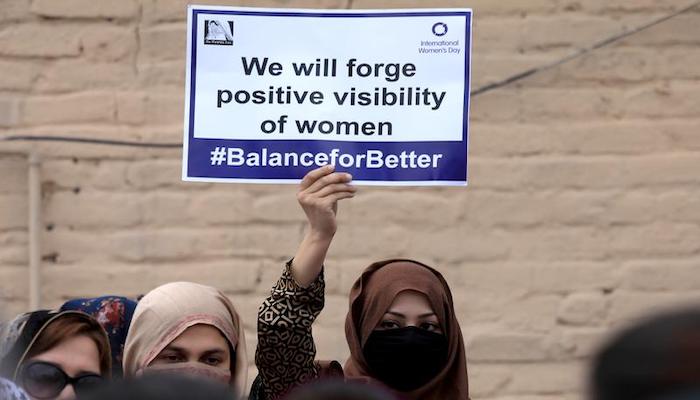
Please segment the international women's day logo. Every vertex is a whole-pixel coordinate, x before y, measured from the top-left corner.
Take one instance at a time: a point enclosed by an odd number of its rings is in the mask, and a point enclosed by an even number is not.
[[[234,26],[233,21],[225,21],[226,23],[219,20],[205,20],[204,35],[204,45],[233,45],[233,36]]]
[[[433,34],[437,36],[444,36],[448,31],[448,27],[445,23],[441,22],[440,22],[433,24],[432,30]]]

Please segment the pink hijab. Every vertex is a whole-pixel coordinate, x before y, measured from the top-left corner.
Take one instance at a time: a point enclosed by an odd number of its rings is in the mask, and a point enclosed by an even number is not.
[[[124,351],[123,364],[125,377],[140,376],[162,350],[190,327],[201,324],[213,326],[221,332],[235,352],[235,358],[232,362],[231,386],[242,399],[245,392],[247,380],[247,356],[243,326],[233,305],[223,293],[212,287],[188,282],[177,282],[163,285],[151,291],[141,300],[136,308],[127,337]]]

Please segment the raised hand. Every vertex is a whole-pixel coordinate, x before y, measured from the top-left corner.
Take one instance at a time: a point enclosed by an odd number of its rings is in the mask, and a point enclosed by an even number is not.
[[[338,201],[354,197],[357,188],[350,184],[352,176],[346,173],[335,172],[333,165],[328,165],[309,172],[302,181],[297,196],[298,201],[306,215],[309,227],[303,240],[295,256],[292,267],[292,273],[297,282],[303,286],[307,286],[313,282],[321,271],[327,252],[337,228],[336,218]]]

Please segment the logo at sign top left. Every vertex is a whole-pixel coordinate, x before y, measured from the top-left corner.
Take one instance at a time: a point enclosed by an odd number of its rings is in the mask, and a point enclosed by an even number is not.
[[[204,45],[233,45],[233,39],[234,25],[233,21],[209,20],[205,20],[204,33]]]

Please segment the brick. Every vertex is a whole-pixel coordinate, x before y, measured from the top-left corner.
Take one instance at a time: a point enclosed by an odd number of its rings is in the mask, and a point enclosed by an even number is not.
[[[138,49],[137,36],[136,28],[128,27],[96,25],[85,29],[81,35],[81,43],[83,52],[89,59],[98,61],[111,62],[123,60],[128,62],[131,57],[135,57]]]
[[[328,360],[334,360],[338,361],[343,365],[349,356],[349,352],[343,329],[342,327],[330,327],[332,328],[314,326],[313,331],[317,352],[317,359]]]
[[[17,21],[25,19],[29,16],[30,4],[30,0],[3,0],[0,5],[0,21]]]
[[[185,66],[181,59],[176,61],[151,62],[138,64],[139,72],[139,81],[143,87],[168,86],[184,87],[185,81]]]
[[[566,329],[562,335],[562,339],[564,346],[571,348],[572,353],[575,357],[586,358],[593,356],[598,350],[610,333],[607,329],[601,328],[577,328],[573,329]]]
[[[199,226],[207,223],[200,215],[190,211],[191,204],[193,200],[188,193],[178,192],[153,192],[143,196],[139,206],[139,212],[142,223],[152,227]]]
[[[449,206],[464,194],[456,190],[447,192],[438,189],[418,190],[405,191],[400,193],[401,201],[396,201],[397,192],[382,189],[370,191],[359,191],[354,199],[341,203],[339,216],[340,224],[349,223],[370,223],[380,216],[385,223],[393,223],[405,225],[438,224],[442,226],[452,226],[463,217],[463,209]],[[415,212],[416,208],[422,212]]]
[[[609,321],[619,325],[620,324],[658,313],[690,305],[694,306],[700,303],[700,291],[672,293],[665,292],[657,293],[624,291],[617,291],[611,295],[611,308],[608,317]]]
[[[166,262],[201,259],[205,257],[226,257],[230,256],[245,257],[290,257],[300,240],[295,229],[279,229],[272,231],[259,227],[249,227],[245,230],[230,228],[209,229],[202,230],[176,229],[134,231],[121,232],[110,234],[84,232],[54,231],[47,241],[47,252],[59,252],[59,260],[69,262],[95,258],[127,262]]]
[[[527,18],[513,17],[506,18],[474,19],[474,49],[494,49],[499,51],[520,52],[538,52],[553,49],[578,48],[582,43],[589,44],[600,40],[613,33],[620,32],[619,22],[605,17],[570,16],[555,18],[548,18],[540,16],[532,16]],[[558,32],[554,36],[552,32]]]
[[[674,11],[682,6],[672,0],[629,0],[619,1],[591,0],[585,2],[581,2],[573,0],[566,0],[561,2],[560,6],[563,11],[574,11],[590,13],[621,13],[644,12],[649,13]]]
[[[512,374],[508,367],[504,365],[497,365],[486,363],[479,363],[469,362],[468,370],[470,395],[476,398],[486,398],[494,395],[502,391],[503,389],[512,378]]]
[[[535,295],[515,300],[508,304],[506,309],[502,310],[501,322],[506,330],[524,333],[544,333],[553,329],[556,324],[556,314],[561,298],[555,295]]]
[[[460,323],[463,328],[465,333],[470,332],[470,327],[479,324],[496,324],[501,322],[504,312],[511,304],[519,302],[517,301],[523,297],[518,293],[514,294],[507,292],[472,290],[459,290],[459,285],[452,285],[453,297],[456,311],[460,316]]]
[[[108,122],[113,121],[116,108],[114,98],[111,94],[103,92],[90,92],[58,96],[31,97],[25,100],[21,110],[21,122],[25,125],[33,125],[96,122]]]
[[[189,264],[152,265],[145,271],[139,266],[116,264],[104,264],[97,267],[92,264],[63,265],[49,266],[44,269],[45,280],[57,283],[50,286],[42,294],[47,298],[65,299],[113,294],[135,297],[148,292],[154,288],[169,282],[184,281],[195,282],[215,287],[225,292],[238,294],[248,292],[255,282],[257,264],[243,260],[228,260],[226,261],[207,261]]]
[[[63,18],[113,18],[126,19],[135,17],[138,13],[139,7],[136,0],[124,0],[116,2],[108,0],[64,0],[59,2],[50,0],[35,0],[32,4],[32,12],[44,17]]]
[[[129,194],[119,194],[100,192],[81,191],[80,193],[67,192],[55,193],[45,204],[45,210],[43,218],[58,227],[63,226],[70,226],[76,228],[89,228],[98,229],[108,226],[114,229],[134,227],[141,221],[140,207],[138,203],[139,199]]]
[[[451,262],[489,261],[506,259],[509,250],[504,244],[504,235],[496,231],[484,231],[476,235],[464,226],[457,226],[445,228],[418,236],[412,236],[405,237],[405,230],[399,229],[383,237],[391,238],[392,247],[397,248],[396,243],[407,241],[407,248],[401,254],[407,254],[411,257],[423,259],[432,259],[442,263]],[[369,228],[361,240],[365,241],[374,235],[370,232],[377,231]]]
[[[126,187],[126,175],[127,163],[118,161],[108,160],[96,161],[76,158],[73,160],[44,160],[42,164],[42,177],[44,181],[52,182],[60,188],[71,190],[85,186],[95,189],[102,190],[118,190]]]
[[[36,88],[43,92],[74,92],[87,90],[120,88],[128,85],[135,77],[135,73],[132,67],[125,63],[99,62],[89,62],[79,59],[57,61],[47,68],[46,68],[36,82]]]
[[[251,221],[251,215],[247,212],[253,199],[250,195],[241,190],[233,190],[229,192],[212,192],[197,196],[192,199],[192,203],[187,210],[188,214],[209,226],[213,226],[229,224],[239,224]]]
[[[489,84],[495,83],[528,70],[551,62],[553,55],[531,54],[525,54],[502,51],[496,52],[487,48],[479,50],[481,48],[477,47],[472,56],[472,79],[471,86],[473,90]],[[489,2],[493,4],[500,4],[500,2]],[[528,78],[529,85],[533,78]]]
[[[117,117],[120,122],[137,125],[139,124],[160,125],[177,125],[181,126],[184,103],[183,94],[181,90],[174,91],[170,90],[162,93],[154,94],[128,92],[118,95],[118,106]]]
[[[381,255],[376,255],[376,259],[368,254],[363,259],[361,254],[359,257],[348,257],[336,258],[336,251],[337,245],[333,244],[329,252],[329,256],[325,265],[325,273],[327,289],[328,293],[348,295],[352,286],[366,268],[374,262],[381,260]]]
[[[138,162],[130,164],[127,168],[126,174],[126,178],[129,185],[139,189],[150,189],[158,187],[173,186],[177,186],[182,185],[181,180],[181,160],[176,160],[164,159],[162,160],[157,160]],[[197,185],[188,185],[192,187]]]
[[[594,193],[540,191],[534,194],[515,192],[502,193],[498,192],[475,192],[461,200],[466,220],[473,226],[508,228],[532,228],[546,224],[579,225],[593,225],[605,211],[606,201],[613,195],[606,193],[592,192]],[[455,218],[448,221],[454,224]]]
[[[551,394],[571,392],[575,392],[582,389],[586,369],[584,363],[569,362],[565,363],[541,364],[516,364],[512,366],[513,377],[506,388],[506,393],[515,394]],[[542,377],[548,377],[543,380]]]
[[[507,250],[510,258],[516,260],[563,261],[596,261],[603,260],[606,256],[604,250],[609,240],[608,235],[600,229],[593,227],[557,227],[553,228],[542,228],[525,231],[513,231],[504,236],[500,246]]]
[[[4,234],[0,234],[0,241],[7,241],[9,237],[14,239],[16,243],[11,243],[3,245],[0,249],[0,263],[5,267],[9,267],[13,266],[20,267],[26,267],[28,264],[28,247],[26,239],[26,230],[22,231],[16,231]]]
[[[354,257],[360,254],[371,254],[381,259],[386,258],[398,257],[406,252],[409,247],[409,238],[402,234],[404,230],[396,226],[384,226],[379,229],[376,227],[352,226],[347,226],[346,229],[339,229],[333,241],[333,253],[335,257]],[[390,249],[378,238],[391,238],[386,240],[391,240],[392,244]],[[416,253],[421,254],[421,250]]]
[[[635,36],[628,40],[637,45],[652,45],[665,46],[681,44],[688,45],[697,45],[700,41],[698,34],[697,16],[690,14],[685,14],[673,18],[672,22],[660,24]]]
[[[559,87],[573,87],[593,82],[606,85],[648,81],[654,77],[657,59],[652,56],[651,50],[639,48],[613,48],[587,55],[560,67],[534,77],[528,81],[528,85],[545,86],[555,85]]]
[[[322,312],[314,324],[314,327],[327,327],[332,329],[336,329],[340,332],[344,332],[345,322],[349,306],[348,305],[348,295],[327,295],[325,298],[325,305],[324,309],[329,310],[334,310],[334,312]]]
[[[630,91],[626,96],[622,113],[623,117],[668,118],[678,118],[699,117],[700,99],[692,95],[700,89],[700,85],[688,83],[677,84],[673,82],[669,84],[663,83],[651,88],[647,88]],[[658,107],[658,105],[663,105],[663,107]]]
[[[649,187],[668,187],[674,185],[692,185],[700,182],[700,177],[692,172],[700,165],[700,157],[693,153],[679,153],[675,154],[658,154],[636,157],[618,157],[574,158],[542,157],[530,160],[524,159],[501,160],[495,159],[478,159],[473,161],[471,165],[472,186],[497,189],[523,188],[538,189],[551,188],[586,189],[590,190]]]
[[[19,107],[18,102],[12,99],[6,98],[0,98],[0,127],[12,127],[17,125],[19,117]]]
[[[483,333],[470,338],[468,356],[469,361],[484,362],[494,362],[515,361],[519,362],[528,361],[540,361],[548,359],[548,350],[544,339],[541,335],[506,333],[502,333]]]
[[[532,265],[524,263],[489,262],[485,263],[470,262],[466,263],[458,263],[451,265],[434,265],[443,275],[450,285],[455,288],[460,287],[469,286],[471,290],[487,292],[491,290],[496,290],[500,292],[507,292],[512,296],[523,296],[529,294],[532,288],[533,270]]]
[[[26,157],[20,155],[0,154],[0,194],[5,194],[16,195],[24,193],[26,196],[28,181],[28,165]]]
[[[186,0],[146,0],[142,2],[143,4],[143,18],[147,21],[175,21],[184,20],[186,17],[187,6],[189,2]]]
[[[612,224],[640,224],[645,223],[649,224],[660,221],[683,223],[698,221],[700,216],[691,211],[700,206],[700,199],[695,196],[695,190],[668,190],[658,193],[651,191],[631,191],[620,194],[609,201],[605,207],[606,213],[600,216],[600,220]]]
[[[511,88],[505,88],[501,90],[489,92],[471,100],[470,122],[478,123],[481,122],[497,122],[511,121],[519,119],[520,111],[520,99],[517,93]]]
[[[246,209],[241,211],[249,214],[256,220],[283,223],[297,223],[301,224],[306,222],[306,217],[298,203],[295,196],[296,191],[290,187],[287,187],[276,190],[271,194],[256,195],[245,205]],[[340,205],[341,209],[340,214],[346,214],[345,206],[349,203]]]
[[[700,236],[700,226],[692,224],[655,223],[650,225],[636,226],[623,226],[610,229],[608,245],[609,253],[620,258],[647,258],[652,259],[658,257],[677,257],[683,255],[695,255],[700,249],[700,243],[694,239]]]
[[[29,62],[3,61],[0,60],[0,90],[23,91],[28,91],[32,86],[39,75],[40,67],[34,63]]]
[[[20,299],[3,301],[0,307],[0,317],[3,321],[7,321],[12,319],[21,314],[28,311],[28,300],[24,297]]]
[[[700,261],[694,260],[657,260],[655,261],[640,261],[627,263],[622,269],[622,288],[630,290],[643,291],[675,291],[673,292],[685,291],[700,290],[700,279],[698,279],[698,273],[700,270]]]
[[[27,199],[26,194],[16,194],[0,195],[0,231],[4,230],[22,228],[26,229],[27,225],[28,215]]]
[[[700,49],[696,46],[679,46],[677,47],[671,47],[663,49],[653,49],[659,57],[653,57],[654,75],[656,78],[679,79],[688,79],[697,80],[700,73],[697,69],[691,66],[700,62]]]
[[[246,337],[249,343],[253,343],[253,347],[248,347],[249,354],[252,355],[255,350],[255,346],[257,343],[257,319],[258,309],[266,297],[266,296],[258,294],[250,295],[243,295],[239,294],[232,294],[228,296],[232,302],[243,322],[246,332]]]
[[[559,262],[551,264],[546,264],[538,263],[533,266],[533,292],[552,293],[567,293],[581,291],[610,291],[618,287],[620,279],[616,270],[617,264],[610,262],[598,263],[584,262]]]
[[[277,8],[282,7],[311,8],[346,8],[348,0],[302,0],[291,2],[281,2],[277,0],[210,0],[205,4],[210,5],[257,7],[273,7]],[[145,21],[177,21],[185,19],[187,6],[190,2],[186,0],[145,0],[143,3],[143,13]]]
[[[595,326],[599,325],[605,321],[608,309],[609,303],[608,299],[601,292],[591,292],[587,293],[576,293],[569,296],[563,300],[559,308],[557,316],[558,322],[568,325],[574,325]]]
[[[645,119],[605,122],[593,122],[549,124],[545,127],[537,124],[520,124],[516,125],[504,124],[476,124],[471,128],[478,133],[472,136],[471,148],[477,155],[494,156],[536,156],[561,154],[574,155],[637,155],[692,148],[692,142],[686,145],[685,140],[693,141],[687,133],[690,126],[689,122],[676,120],[660,121],[650,125]],[[686,135],[676,141],[673,135]],[[611,131],[616,132],[612,136]]]
[[[28,23],[29,24],[14,25],[0,31],[0,55],[15,56],[53,57],[72,56],[76,56],[80,54],[80,42],[79,38],[82,27],[79,25],[60,25],[56,26]]]
[[[139,58],[140,62],[157,62],[173,60],[183,60],[185,55],[186,33],[186,27],[182,24],[168,24],[166,25],[158,25],[154,27],[145,28],[141,28],[139,33],[141,46],[139,53]]]

